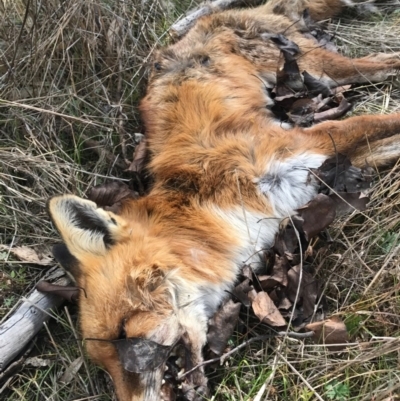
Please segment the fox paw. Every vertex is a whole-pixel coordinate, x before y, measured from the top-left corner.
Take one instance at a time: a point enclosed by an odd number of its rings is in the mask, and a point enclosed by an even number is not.
[[[395,52],[393,53],[374,53],[362,58],[364,60],[372,62],[388,64],[386,65],[391,66],[393,65],[397,67],[394,68],[399,68],[400,64],[400,52]]]

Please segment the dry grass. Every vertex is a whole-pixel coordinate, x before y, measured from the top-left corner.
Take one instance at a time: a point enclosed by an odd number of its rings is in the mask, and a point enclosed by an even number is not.
[[[179,2],[179,8],[169,1],[57,0],[3,0],[0,4],[0,204],[0,244],[28,245],[38,248],[49,246],[56,237],[45,211],[45,200],[54,193],[73,192],[83,196],[88,188],[110,176],[128,180],[132,177],[123,171],[132,156],[135,140],[134,133],[141,130],[136,110],[143,89],[145,65],[154,47],[168,40],[167,28],[191,2]],[[374,188],[369,209],[364,213],[342,218],[330,231],[335,241],[329,247],[320,240],[313,244],[317,252],[314,268],[323,285],[330,312],[343,317],[351,334],[351,345],[342,353],[329,353],[322,347],[296,340],[278,339],[262,344],[253,344],[244,352],[228,361],[226,366],[211,373],[216,400],[400,400],[400,272],[399,267],[400,233],[400,166],[381,174]],[[43,363],[43,367],[26,366],[0,387],[0,398],[8,401],[27,400],[113,400],[112,388],[106,375],[91,364],[68,376],[63,376],[81,356],[73,332],[76,325],[76,308],[69,306],[73,324],[63,308],[37,339],[33,353]],[[379,51],[400,51],[400,0],[391,0],[380,3],[381,15],[364,16],[362,20],[352,13],[330,25],[342,53],[353,56]],[[44,269],[18,263],[6,252],[0,252],[0,317],[6,316],[21,296],[26,295],[41,276]],[[393,84],[367,85],[359,90],[362,95],[352,113],[387,113],[400,109],[400,90]]]

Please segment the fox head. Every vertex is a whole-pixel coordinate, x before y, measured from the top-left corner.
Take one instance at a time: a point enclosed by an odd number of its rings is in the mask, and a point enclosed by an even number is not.
[[[70,272],[82,291],[79,298],[80,320],[82,334],[90,357],[105,368],[111,374],[119,401],[149,400],[161,400],[160,391],[166,362],[170,348],[179,342],[183,342],[191,355],[201,355],[201,349],[205,341],[206,319],[198,309],[184,310],[176,304],[181,284],[175,273],[182,267],[182,260],[171,252],[168,242],[157,235],[156,225],[152,227],[150,216],[133,203],[127,212],[118,215],[100,208],[93,202],[71,195],[52,197],[48,203],[49,215],[65,243],[54,246],[54,256],[66,270]],[[197,363],[196,357],[192,357],[192,366]]]

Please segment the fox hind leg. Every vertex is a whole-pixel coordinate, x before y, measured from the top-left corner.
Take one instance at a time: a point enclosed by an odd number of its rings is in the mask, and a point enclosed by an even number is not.
[[[304,10],[308,9],[311,17],[315,21],[319,21],[331,18],[337,15],[346,7],[356,7],[360,5],[366,9],[368,4],[370,9],[374,8],[371,5],[372,1],[356,0],[269,0],[265,6],[265,12],[283,15],[293,20],[296,20],[302,17]]]
[[[349,157],[353,164],[358,167],[363,167],[367,163],[377,166],[383,166],[400,158],[400,113],[386,115],[372,115],[352,117],[342,121],[329,121],[301,130],[302,134],[301,141],[306,147],[329,157],[338,153],[342,153]]]
[[[300,53],[297,58],[300,71],[306,71],[315,78],[322,81],[330,87],[334,87],[349,84],[376,82],[383,82],[390,78],[398,75],[400,71],[400,53],[382,54],[375,54],[360,58],[351,59],[316,46],[314,42],[306,38],[297,38],[297,44],[300,48]]]

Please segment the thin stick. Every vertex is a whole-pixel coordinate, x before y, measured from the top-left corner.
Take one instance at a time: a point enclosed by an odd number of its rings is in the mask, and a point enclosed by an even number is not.
[[[77,343],[78,348],[82,357],[85,368],[89,382],[90,387],[93,395],[97,394],[96,393],[94,385],[92,381],[90,372],[86,357],[84,351],[82,347],[81,341],[80,341],[74,326],[70,315],[67,306],[65,306],[64,309],[66,313],[68,321],[72,330],[75,339]]]
[[[61,362],[64,366],[65,369],[69,368],[65,361],[58,349],[57,345],[50,331],[46,322],[43,323],[43,324],[49,336],[51,342]]]

